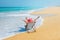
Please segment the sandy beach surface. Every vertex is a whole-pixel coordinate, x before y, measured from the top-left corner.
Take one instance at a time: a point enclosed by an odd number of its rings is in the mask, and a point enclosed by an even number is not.
[[[41,11],[35,12],[32,14],[48,14],[46,13],[57,14],[55,16],[51,16],[47,17],[44,18],[44,22],[42,26],[38,28],[36,32],[32,33],[25,33],[27,32],[19,34],[18,34],[14,36],[4,39],[5,40],[60,40],[60,7],[53,7],[49,8],[46,8]],[[45,11],[44,12],[44,10],[45,10]]]

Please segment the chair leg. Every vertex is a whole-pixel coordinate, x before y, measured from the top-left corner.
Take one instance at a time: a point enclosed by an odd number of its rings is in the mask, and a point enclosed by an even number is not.
[[[36,28],[33,28],[33,31],[36,32]]]

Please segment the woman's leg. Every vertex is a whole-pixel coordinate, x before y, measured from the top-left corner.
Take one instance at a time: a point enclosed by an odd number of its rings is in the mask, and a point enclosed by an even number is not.
[[[27,30],[27,23],[25,26],[25,30]]]

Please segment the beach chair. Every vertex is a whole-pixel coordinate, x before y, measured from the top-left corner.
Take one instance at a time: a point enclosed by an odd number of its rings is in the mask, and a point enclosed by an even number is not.
[[[26,31],[31,31],[29,30],[35,31],[35,26],[34,26],[36,22],[36,20],[41,16],[38,16],[35,20],[34,18],[34,22],[29,23],[26,25],[25,26]]]
[[[28,23],[26,26],[26,30],[27,32],[32,31],[34,31],[34,26],[36,22],[31,22],[33,23]]]

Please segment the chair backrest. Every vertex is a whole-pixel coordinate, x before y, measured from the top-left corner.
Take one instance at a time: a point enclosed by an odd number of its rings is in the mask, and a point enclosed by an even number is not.
[[[27,25],[27,29],[32,29],[35,24],[35,22],[31,22],[33,23],[28,23]]]

